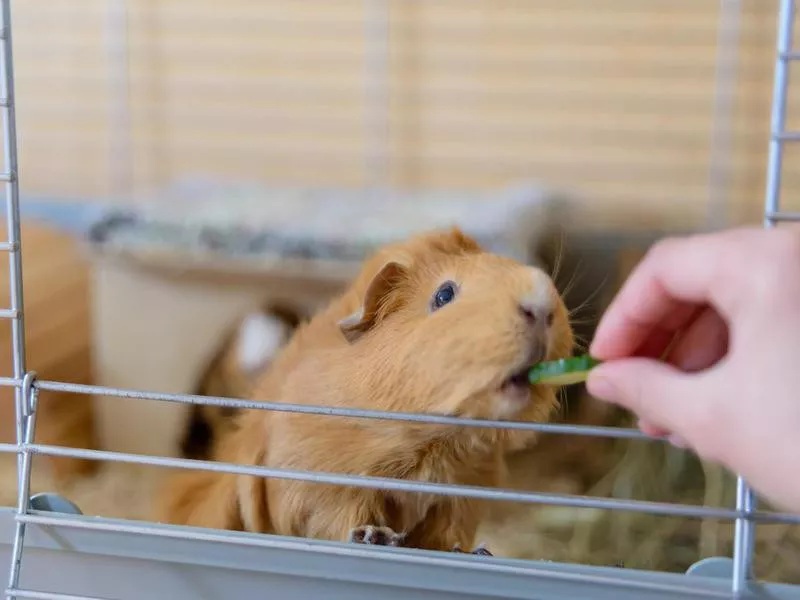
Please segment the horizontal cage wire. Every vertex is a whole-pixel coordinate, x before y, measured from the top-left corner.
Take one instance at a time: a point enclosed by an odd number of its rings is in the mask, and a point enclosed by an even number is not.
[[[107,600],[107,599],[96,597],[79,596],[67,594],[40,592],[29,590],[8,588],[5,592],[16,598],[24,598],[38,600]]]
[[[115,461],[155,466],[259,476],[388,490],[414,492],[485,499],[589,508],[628,510],[668,516],[680,516],[700,518],[735,519],[745,516],[750,520],[768,523],[800,524],[800,516],[774,512],[748,512],[642,501],[531,493],[455,485],[418,483],[388,478],[355,476],[240,465],[230,463],[148,456],[117,452],[71,448],[25,443],[22,450],[30,453],[52,456]],[[412,413],[400,413],[242,400],[193,395],[156,393],[44,381],[31,383],[32,388],[41,390],[116,396],[140,399],[259,410],[290,412],[337,417],[360,418],[423,423],[536,431],[568,435],[588,435],[611,438],[648,439],[661,443],[663,439],[649,436],[637,430],[612,427],[598,427],[469,419]],[[18,451],[17,445],[7,445],[8,451]]]
[[[38,389],[48,391],[110,396],[144,400],[153,400],[177,403],[294,413],[393,421],[398,421],[457,426],[542,432],[568,435],[573,434],[622,439],[660,440],[636,429],[617,427],[594,426],[474,419],[419,413],[410,413],[341,408],[317,405],[262,401],[249,401],[240,399],[186,394],[174,394],[128,390],[99,386],[44,381],[34,383]]]
[[[6,592],[8,598],[33,598],[57,600],[105,600],[99,597],[29,590],[19,586],[25,548],[26,525],[121,533],[143,534],[190,541],[207,541],[258,546],[267,543],[253,538],[246,540],[215,531],[181,531],[150,524],[118,523],[67,516],[55,516],[33,510],[30,505],[31,462],[34,456],[64,457],[314,482],[334,485],[557,506],[631,511],[657,515],[735,521],[733,569],[730,584],[734,595],[746,592],[751,575],[755,523],[800,524],[800,516],[757,510],[753,493],[742,479],[738,481],[735,509],[700,507],[679,504],[562,494],[537,493],[459,485],[420,483],[391,478],[359,476],[253,466],[203,460],[182,459],[34,443],[39,391],[54,392],[253,410],[260,410],[350,418],[503,429],[618,439],[664,441],[636,430],[614,427],[530,423],[468,419],[416,413],[401,413],[243,400],[234,398],[151,392],[35,379],[36,374],[26,369],[22,304],[22,269],[20,259],[20,222],[18,193],[10,0],[1,0],[3,9],[2,41],[4,87],[0,101],[4,116],[5,172],[0,175],[0,182],[5,183],[7,198],[8,240],[0,243],[0,250],[9,253],[11,291],[10,308],[0,308],[0,318],[12,320],[14,368],[13,377],[0,377],[0,385],[14,390],[17,415],[17,444],[0,444],[0,452],[18,454],[18,498],[9,582]],[[792,49],[793,0],[781,0],[764,221],[766,227],[776,226],[779,222],[800,221],[800,213],[785,212],[779,207],[783,144],[800,140],[800,133],[784,130],[789,63],[800,59],[800,54]],[[388,120],[385,76],[388,64],[379,47],[386,36],[385,2],[371,1],[372,17],[367,35],[376,48],[369,66],[376,86],[369,92],[374,101],[369,130],[378,132],[369,143],[372,149],[366,161],[366,170],[375,175],[370,184],[378,189],[387,185],[391,154],[385,143]],[[542,573],[543,577],[581,580],[581,575]],[[613,572],[605,579],[599,577],[596,582],[610,584],[614,578]],[[367,555],[369,551],[348,548],[353,555]],[[415,557],[420,565],[437,559]],[[701,593],[699,597],[726,597],[722,595]],[[641,590],[651,589],[642,583]]]
[[[493,488],[444,484],[418,483],[392,478],[347,475],[280,468],[249,466],[218,461],[204,461],[193,459],[165,458],[119,452],[68,448],[39,444],[25,443],[21,450],[26,453],[58,457],[86,458],[92,460],[105,460],[145,465],[204,470],[204,471],[303,481],[390,491],[412,492],[478,499],[552,505],[557,506],[633,511],[658,515],[718,519],[746,519],[754,522],[792,524],[800,524],[800,516],[790,514],[744,510],[729,510],[636,500],[523,492]]]

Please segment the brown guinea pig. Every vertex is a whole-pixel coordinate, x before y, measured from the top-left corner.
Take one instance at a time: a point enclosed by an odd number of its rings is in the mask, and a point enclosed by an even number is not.
[[[219,350],[209,363],[195,391],[195,395],[240,398],[251,396],[253,387],[262,372],[267,369],[279,351],[289,340],[293,331],[301,321],[301,315],[287,306],[270,303],[244,315],[222,341]],[[225,430],[235,426],[236,409],[198,404],[192,406],[181,441],[181,452],[184,457],[205,460],[211,458],[210,454],[215,442]]]
[[[542,271],[484,251],[460,230],[428,233],[385,248],[368,261],[350,288],[308,323],[300,326],[255,388],[254,397],[284,402],[508,420],[547,421],[558,404],[554,389],[528,384],[526,370],[537,361],[568,356],[574,343],[568,313],[550,278]],[[483,511],[483,502],[471,499],[222,474],[193,472],[176,476],[162,496],[157,519],[170,523],[325,539],[446,550],[471,545]],[[526,443],[531,436],[504,430],[247,410],[240,415],[236,429],[225,436],[214,455],[217,460],[281,468],[385,477],[421,482],[492,486],[504,485],[506,453]]]

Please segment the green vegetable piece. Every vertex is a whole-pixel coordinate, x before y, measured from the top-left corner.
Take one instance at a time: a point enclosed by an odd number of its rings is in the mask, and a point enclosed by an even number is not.
[[[531,384],[568,385],[582,382],[587,379],[589,371],[601,362],[586,354],[553,361],[542,362],[531,368],[528,376]]]

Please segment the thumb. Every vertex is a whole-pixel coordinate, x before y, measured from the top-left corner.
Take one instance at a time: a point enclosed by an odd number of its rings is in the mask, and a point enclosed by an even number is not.
[[[630,358],[617,360],[599,365],[590,372],[586,385],[589,393],[599,399],[620,405],[636,414],[639,419],[660,429],[681,435],[700,416],[696,413],[706,405],[701,389],[700,376],[683,372],[663,362],[644,358]]]

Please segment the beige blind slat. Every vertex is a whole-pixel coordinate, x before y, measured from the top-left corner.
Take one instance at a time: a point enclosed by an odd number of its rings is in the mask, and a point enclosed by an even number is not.
[[[396,185],[444,188],[489,188],[531,178],[574,193],[584,203],[583,224],[598,226],[618,220],[637,207],[667,222],[690,224],[704,218],[709,197],[708,174],[720,3],[715,0],[391,0],[389,57],[391,177]],[[366,180],[364,154],[373,142],[367,127],[367,49],[364,1],[229,0],[224,9],[210,0],[129,1],[131,135],[134,183],[141,190],[193,172],[283,184],[356,185]],[[25,191],[62,195],[100,195],[108,193],[112,163],[111,65],[106,38],[106,3],[100,0],[29,0],[14,6],[22,180]],[[758,218],[762,206],[774,54],[776,2],[743,0],[731,153],[733,186],[727,204],[732,222]],[[800,186],[794,151],[787,154],[784,196],[790,206]],[[789,124],[800,130],[797,93],[790,96]]]

